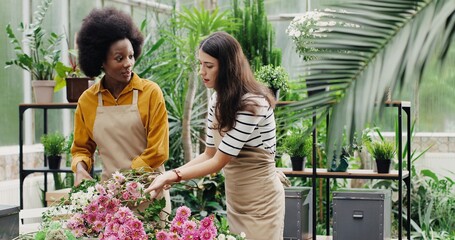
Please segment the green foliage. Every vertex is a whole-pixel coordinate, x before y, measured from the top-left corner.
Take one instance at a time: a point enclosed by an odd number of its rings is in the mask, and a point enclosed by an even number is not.
[[[185,205],[190,208],[193,213],[197,216],[205,217],[211,214],[218,213],[222,213],[226,207],[224,185],[224,176],[220,173],[209,175],[205,177],[175,184],[173,186],[170,190],[171,192],[171,197],[173,204],[173,209],[177,209],[180,205]]]
[[[312,137],[306,134],[305,133],[305,132],[301,130],[296,130],[298,131],[292,131],[285,136],[282,140],[282,145],[283,151],[287,153],[292,157],[307,157],[311,156],[312,150]]]
[[[280,66],[267,65],[263,66],[259,69],[259,70],[255,72],[255,75],[256,79],[263,83],[268,87],[275,90],[280,90],[284,92],[288,92],[289,86],[288,81],[289,77],[285,69]]]
[[[206,114],[207,94],[206,89],[198,85],[196,51],[201,39],[216,31],[229,31],[236,27],[235,21],[229,16],[227,11],[222,12],[217,10],[211,11],[204,9],[191,8],[191,9],[184,8],[181,12],[174,11],[166,23],[160,23],[159,40],[154,43],[150,41],[151,49],[150,54],[135,65],[135,69],[140,69],[143,76],[157,82],[162,89],[166,102],[166,107],[168,111],[170,140],[170,157],[166,165],[180,166],[186,152],[197,152],[196,148],[185,152],[182,146],[188,146],[188,142],[203,144],[204,134]],[[187,134],[183,139],[183,133],[191,133],[190,140]],[[188,122],[191,122],[188,130]]]
[[[56,156],[60,155],[65,152],[65,146],[66,140],[64,136],[60,133],[56,132],[55,133],[47,134],[43,135],[40,139],[40,140],[44,147],[44,153],[48,156]]]
[[[376,141],[371,143],[368,147],[370,153],[373,157],[375,159],[378,161],[385,160],[391,160],[394,158],[396,151],[395,144],[396,143],[385,140],[381,141]]]
[[[258,70],[261,66],[271,64],[275,66],[281,66],[281,50],[274,47],[275,39],[275,33],[272,26],[267,19],[267,14],[265,11],[264,0],[243,0],[243,6],[238,2],[242,0],[233,0],[232,4],[233,8],[232,10],[235,20],[241,27],[240,29],[232,31],[231,33],[239,42],[253,70],[254,71]]]
[[[56,92],[63,88],[66,84],[65,78],[69,77],[74,78],[79,77],[83,77],[82,71],[80,69],[78,62],[78,53],[76,49],[70,49],[68,50],[69,56],[69,65],[67,65],[60,61],[59,60],[55,66],[55,70],[56,74],[54,78],[56,82],[56,86],[54,88],[54,92]]]
[[[384,107],[382,103],[385,99],[385,94],[390,88],[399,90],[411,83],[419,83],[422,79],[422,74],[428,65],[431,56],[438,56],[437,65],[441,64],[447,51],[454,41],[455,28],[447,22],[453,23],[455,8],[454,1],[438,0],[421,0],[409,1],[369,0],[367,1],[345,1],[322,11],[319,22],[321,25],[318,34],[311,37],[304,47],[309,50],[304,54],[311,59],[302,64],[306,81],[316,84],[321,84],[321,89],[329,88],[329,90],[300,101],[292,106],[293,110],[297,112],[294,118],[303,117],[312,117],[315,112],[319,119],[330,115],[330,129],[327,147],[332,148],[339,145],[343,130],[351,134],[364,128],[366,123],[370,122],[374,112]],[[334,154],[330,149],[328,155]],[[293,36],[300,34],[294,31]],[[352,140],[350,134],[347,139]],[[336,23],[333,27],[330,22]],[[293,119],[285,119],[289,122]]]
[[[52,222],[46,227],[37,232],[34,239],[37,240],[45,240],[49,239],[60,240],[76,240],[76,237],[72,234],[70,230],[66,229],[63,229],[62,223],[55,221],[53,222]]]
[[[452,194],[455,190],[455,183],[451,178],[447,177],[439,178],[433,171],[426,169],[422,169],[419,174],[414,175],[412,181],[411,196],[412,194],[411,203],[412,209],[411,216],[413,220],[413,224],[412,225],[415,231],[413,234],[414,239],[455,239],[455,219],[453,219],[455,212],[455,199]]]
[[[46,32],[41,26],[46,13],[53,0],[43,0],[37,11],[35,12],[33,21],[29,26],[25,26],[21,22],[19,26],[19,31],[25,35],[25,39],[30,49],[30,55],[24,52],[24,50],[20,41],[16,36],[9,23],[7,26],[6,31],[7,35],[14,48],[16,55],[15,59],[6,62],[6,68],[12,65],[16,65],[23,69],[28,71],[32,74],[32,78],[36,80],[50,80],[54,79],[54,69],[61,56],[60,43],[63,37],[63,36],[52,32],[47,36]]]

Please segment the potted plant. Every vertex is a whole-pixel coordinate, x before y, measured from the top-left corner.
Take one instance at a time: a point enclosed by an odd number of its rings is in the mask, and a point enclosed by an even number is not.
[[[272,91],[275,95],[275,97],[278,101],[280,91],[285,92],[289,89],[288,80],[289,77],[286,71],[283,67],[279,66],[269,65],[264,65],[266,66],[262,66],[259,70],[255,72],[255,76],[257,80],[263,83],[272,90]]]
[[[45,30],[42,27],[43,20],[52,0],[43,0],[42,4],[38,6],[38,10],[35,12],[33,21],[30,25],[26,26],[22,23],[19,26],[19,30],[24,36],[24,41],[29,45],[30,53],[25,52],[20,40],[16,36],[10,24],[7,25],[6,30],[7,35],[15,50],[16,58],[6,62],[6,67],[13,65],[15,65],[31,73],[32,77],[32,86],[34,90],[35,100],[38,103],[51,103],[55,85],[54,76],[54,69],[61,56],[60,43],[64,35],[58,35],[54,33],[47,34]]]
[[[292,167],[293,171],[300,171],[304,169],[306,162],[307,157],[312,153],[312,146],[313,142],[311,137],[306,136],[302,130],[292,132],[284,137],[282,143],[281,147],[283,152],[289,154],[292,163]]]
[[[64,136],[60,133],[56,132],[55,133],[43,135],[40,140],[44,147],[44,152],[48,162],[49,169],[59,169],[60,167],[60,163],[62,158],[62,154],[65,152],[66,144],[66,140]]]
[[[69,65],[66,65],[62,62],[58,61],[55,67],[56,75],[54,79],[56,81],[56,85],[54,91],[57,91],[66,86],[66,95],[68,102],[77,102],[79,98],[82,94],[90,85],[90,81],[92,78],[87,77],[83,75],[79,67],[77,58],[78,56],[77,49],[69,49]]]
[[[368,149],[370,153],[376,161],[377,171],[379,173],[389,173],[390,167],[392,160],[395,156],[396,150],[394,143],[390,141],[384,140],[380,141],[375,141],[368,145]]]

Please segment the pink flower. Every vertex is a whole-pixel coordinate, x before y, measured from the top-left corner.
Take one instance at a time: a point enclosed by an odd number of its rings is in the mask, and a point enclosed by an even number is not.
[[[119,190],[120,184],[116,182],[109,182],[107,185],[108,192],[114,195],[116,195],[117,194]]]
[[[193,233],[197,232],[197,226],[196,222],[192,221],[186,221],[183,225],[182,227],[184,235],[185,234],[195,234]]]
[[[135,218],[133,218],[127,222],[127,226],[128,226],[135,231],[139,230],[143,228],[143,223],[137,219]]]
[[[187,219],[185,219],[178,215],[176,215],[172,221],[171,224],[171,231],[175,232],[179,234],[183,233],[182,232],[182,227],[186,220]]]
[[[91,213],[89,213],[84,216],[84,218],[89,224],[93,224],[97,219],[97,213],[95,212]]]
[[[106,211],[109,213],[113,213],[117,212],[120,205],[120,200],[116,199],[118,198],[112,198],[114,199],[110,199],[106,206]]]
[[[205,229],[201,231],[199,236],[201,240],[212,240],[217,236],[215,235],[210,230],[210,229]]]
[[[167,233],[163,230],[160,231],[155,234],[157,235],[155,235],[157,240],[167,240],[168,238],[168,233]]]
[[[201,224],[201,229],[207,229],[212,227],[213,226],[213,222],[211,218],[207,217],[205,217],[202,221],[201,219],[200,226]]]
[[[131,192],[137,190],[138,188],[138,183],[134,181],[130,182],[129,181],[126,185],[127,190]]]
[[[106,190],[103,185],[102,185],[98,183],[95,185],[95,189],[102,195],[105,195],[106,194]]]
[[[76,237],[78,237],[78,238],[83,236],[84,232],[82,228],[76,228],[72,230],[73,235]]]
[[[109,200],[108,196],[104,195],[101,195],[95,200],[100,206],[105,207],[106,207],[107,204]]]
[[[105,222],[103,221],[96,221],[94,222],[93,223],[93,228],[92,228],[95,232],[99,233],[100,232],[104,229],[105,225]]]
[[[191,209],[185,206],[181,206],[177,209],[176,214],[176,215],[184,219],[184,220],[188,219],[191,215]]]
[[[124,192],[123,191],[122,196],[123,199],[128,201],[129,199],[130,201],[130,194],[128,192]]]
[[[117,171],[112,175],[114,180],[118,183],[124,183],[125,181],[125,176],[118,171]]]

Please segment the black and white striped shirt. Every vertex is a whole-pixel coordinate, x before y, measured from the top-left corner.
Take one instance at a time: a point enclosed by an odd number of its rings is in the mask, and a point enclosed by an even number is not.
[[[226,154],[236,157],[244,146],[255,147],[266,150],[271,154],[275,154],[276,148],[276,129],[274,112],[271,106],[263,96],[250,94],[246,94],[242,99],[256,102],[257,106],[255,105],[256,114],[248,111],[240,111],[237,113],[236,122],[234,128],[224,134],[221,142],[218,147],[219,150]],[[207,134],[206,143],[207,147],[215,147],[214,132],[219,130],[214,128],[215,110],[217,96],[215,92],[211,97],[207,123]]]

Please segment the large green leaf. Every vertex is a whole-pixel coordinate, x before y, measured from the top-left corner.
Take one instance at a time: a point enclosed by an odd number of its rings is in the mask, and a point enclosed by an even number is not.
[[[333,146],[340,146],[342,133],[346,131],[348,139],[351,139],[354,132],[363,129],[366,123],[370,121],[375,111],[380,111],[384,106],[385,96],[389,89],[400,90],[408,84],[415,81],[420,81],[428,59],[434,54],[444,56],[448,48],[453,42],[453,37],[455,30],[455,0],[356,0],[332,6],[332,10],[324,10],[321,21],[334,21],[343,24],[327,27],[322,37],[308,39],[305,48],[313,50],[300,54],[309,58],[304,64],[306,82],[324,84],[318,88],[330,90],[315,94],[288,107],[298,113],[295,117],[311,117],[316,114],[320,120],[330,113],[329,137],[327,139],[328,159],[332,159]],[[279,119],[279,121],[289,121],[289,119]],[[438,64],[442,63],[441,57]]]

